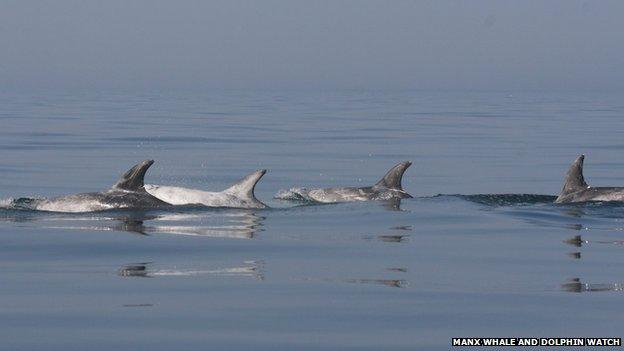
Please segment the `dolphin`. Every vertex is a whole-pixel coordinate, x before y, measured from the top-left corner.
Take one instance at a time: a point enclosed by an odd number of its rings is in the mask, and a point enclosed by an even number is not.
[[[144,177],[149,167],[153,164],[154,160],[146,160],[136,165],[122,175],[115,185],[107,191],[97,192],[82,193],[51,198],[35,199],[30,199],[28,202],[29,207],[37,210],[59,212],[88,212],[126,208],[141,209],[167,207],[171,205],[147,193],[144,188]]]
[[[291,189],[299,196],[305,199],[323,203],[329,203],[358,201],[385,200],[408,198],[412,198],[412,196],[403,190],[401,183],[403,175],[407,168],[411,166],[412,162],[406,161],[397,164],[388,171],[375,185],[366,187],[341,187],[331,188],[303,189]]]
[[[555,201],[555,203],[569,203],[593,201],[624,201],[624,187],[590,187],[585,181],[583,174],[584,155],[580,155],[572,164],[567,172],[564,185],[562,191]]]
[[[228,188],[220,192],[212,192],[181,187],[156,185],[149,184],[145,186],[146,191],[150,194],[161,200],[174,205],[199,204],[210,207],[249,208],[267,208],[267,206],[256,198],[254,194],[254,190],[257,183],[267,170],[258,170],[243,178]]]

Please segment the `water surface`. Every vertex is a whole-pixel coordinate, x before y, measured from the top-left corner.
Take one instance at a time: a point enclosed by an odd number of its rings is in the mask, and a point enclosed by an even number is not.
[[[44,213],[7,208],[0,209],[0,335],[5,349],[16,350],[92,350],[128,349],[141,350],[197,349],[330,350],[342,349],[448,350],[451,337],[620,336],[623,319],[624,206],[619,204],[553,205],[567,167],[579,153],[587,154],[585,177],[593,185],[624,185],[623,94],[551,93],[305,92],[236,92],[122,94],[118,93],[42,94],[0,94],[0,198],[50,196],[107,189],[130,165],[150,157],[157,161],[147,174],[147,182],[220,190],[257,168],[270,170],[256,188],[256,196],[273,208],[261,210],[209,209],[192,206],[169,210],[137,211],[119,210],[85,214]],[[272,199],[277,192],[300,186],[366,186],[375,183],[392,165],[405,159],[414,163],[404,176],[403,187],[415,197],[394,205],[381,202],[320,205],[293,203]]]

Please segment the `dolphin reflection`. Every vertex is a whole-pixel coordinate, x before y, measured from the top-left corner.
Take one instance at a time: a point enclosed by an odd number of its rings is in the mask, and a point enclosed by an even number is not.
[[[36,221],[46,228],[93,231],[106,231],[125,232],[144,235],[161,234],[167,234],[221,238],[252,239],[256,232],[260,231],[265,217],[260,216],[249,210],[224,210],[220,211],[201,211],[189,213],[171,213],[135,212],[113,212],[84,215],[76,215],[68,214],[48,216],[29,216],[17,215],[13,217],[7,216],[3,217],[4,220],[21,222]]]
[[[304,278],[305,281],[333,283],[363,284],[380,285],[388,287],[397,288],[404,288],[409,285],[406,279],[389,279],[351,278]],[[389,267],[384,269],[385,271],[390,272],[402,274],[407,272],[409,270],[405,267]]]
[[[379,235],[374,236],[366,235],[368,236],[363,236],[363,239],[368,241],[377,240],[382,242],[393,243],[400,243],[408,241],[408,240],[410,236],[406,234],[399,235],[387,234],[381,234]]]
[[[589,292],[621,291],[624,291],[624,284],[620,283],[601,283],[597,284],[585,283],[581,282],[580,278],[572,278],[560,286],[563,291],[576,293]]]
[[[577,235],[573,237],[565,240],[563,242],[570,245],[577,247],[581,247],[586,244],[594,243],[603,244],[624,245],[624,240],[593,240],[591,241],[583,239],[581,235]]]
[[[219,268],[207,269],[155,269],[151,268],[152,262],[135,263],[124,265],[118,271],[118,275],[122,277],[133,277],[148,278],[168,276],[203,276],[201,275],[218,276],[249,277],[259,280],[264,280],[264,276],[262,272],[262,263],[257,261],[246,261],[240,266]]]
[[[357,279],[353,278],[341,279],[329,279],[331,278],[319,279],[307,278],[306,281],[317,281],[331,283],[337,283],[360,284],[364,284],[381,285],[389,287],[398,288],[404,288],[408,286],[408,282],[403,279]]]
[[[406,280],[398,279],[345,279],[341,281],[346,283],[365,284],[371,284],[382,285],[390,287],[399,288],[403,288],[408,285]]]
[[[582,255],[581,252],[570,252],[572,253],[568,253],[568,255],[570,258],[577,259],[581,259]]]

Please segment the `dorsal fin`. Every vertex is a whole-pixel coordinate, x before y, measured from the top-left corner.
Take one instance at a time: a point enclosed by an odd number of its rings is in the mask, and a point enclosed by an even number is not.
[[[589,187],[585,180],[584,181],[583,171],[584,155],[580,155],[571,165],[569,169],[566,174],[565,181],[563,188],[561,192],[560,196],[567,194],[573,193]]]
[[[244,199],[261,202],[255,198],[254,190],[257,183],[262,177],[266,172],[266,170],[258,170],[246,176],[225,190],[223,191],[234,195],[239,198]]]
[[[155,162],[152,160],[146,160],[142,162],[137,164],[121,176],[121,177],[113,187],[113,188],[131,191],[135,191],[144,190],[144,177],[148,168]]]
[[[406,169],[410,167],[412,163],[408,161],[404,161],[396,165],[389,170],[375,185],[377,187],[383,187],[403,191],[401,182],[404,173]]]

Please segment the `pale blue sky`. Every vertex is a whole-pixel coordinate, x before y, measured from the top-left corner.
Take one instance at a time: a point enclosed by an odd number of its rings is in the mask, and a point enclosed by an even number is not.
[[[202,89],[213,88],[308,89],[357,88],[371,89],[498,90],[605,90],[624,89],[624,1],[364,1],[152,1],[109,0],[105,1],[27,1],[5,0],[0,3],[0,84],[7,89]]]

